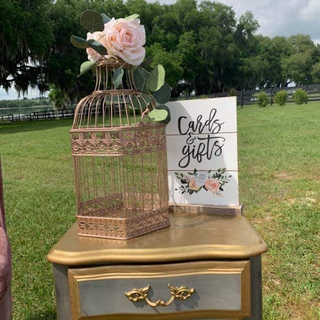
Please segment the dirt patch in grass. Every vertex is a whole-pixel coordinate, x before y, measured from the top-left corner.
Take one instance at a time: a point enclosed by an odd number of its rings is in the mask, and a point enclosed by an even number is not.
[[[308,301],[301,301],[301,303],[292,303],[287,310],[289,314],[288,314],[291,320],[313,320],[319,319],[319,313],[317,316],[317,311],[313,311],[319,307],[319,304],[318,307],[316,302]]]
[[[282,172],[276,172],[274,173],[274,177],[279,180],[284,180],[289,181],[297,179],[301,178],[300,177],[298,174],[288,173],[284,171],[280,171]]]
[[[316,193],[312,191],[307,191],[305,197],[293,198],[288,198],[286,202],[291,206],[296,205],[300,205],[304,206],[311,207],[317,203],[318,201],[316,198]]]

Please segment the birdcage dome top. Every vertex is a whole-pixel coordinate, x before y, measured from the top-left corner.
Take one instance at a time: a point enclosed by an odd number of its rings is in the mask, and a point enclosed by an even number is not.
[[[149,94],[140,92],[136,86],[134,78],[134,67],[118,59],[114,60],[106,60],[98,61],[94,70],[96,77],[96,82],[94,90],[91,94],[83,98],[76,107],[73,125],[71,131],[78,130],[89,130],[110,129],[118,127],[140,126],[147,121],[148,113],[156,107],[156,100]]]

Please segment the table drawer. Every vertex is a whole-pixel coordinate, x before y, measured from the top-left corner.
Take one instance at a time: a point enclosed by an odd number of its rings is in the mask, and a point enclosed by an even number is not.
[[[127,265],[95,267],[79,269],[69,269],[68,274],[70,290],[70,296],[73,319],[116,320],[172,319],[221,318],[241,318],[250,316],[250,261],[204,261],[185,263],[150,265]]]

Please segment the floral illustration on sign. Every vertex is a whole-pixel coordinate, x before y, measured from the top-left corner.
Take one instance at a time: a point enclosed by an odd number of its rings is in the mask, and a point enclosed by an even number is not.
[[[214,172],[211,170],[206,172],[202,171],[200,172],[196,169],[192,172],[183,173],[179,172],[174,172],[175,176],[180,182],[181,186],[175,189],[182,194],[186,193],[191,194],[200,192],[203,188],[203,190],[211,192],[213,195],[222,197],[222,193],[224,190],[224,186],[230,181],[231,175],[226,175],[226,169],[222,168]]]

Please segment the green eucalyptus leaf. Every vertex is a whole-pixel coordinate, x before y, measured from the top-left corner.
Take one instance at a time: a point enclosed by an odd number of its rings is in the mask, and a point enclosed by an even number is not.
[[[140,66],[138,67],[143,78],[146,80],[148,79],[149,75],[148,71],[144,68]]]
[[[115,87],[117,88],[122,84],[122,80],[123,78],[124,72],[122,68],[117,68],[119,69],[116,69],[113,75],[112,81]]]
[[[153,109],[152,111],[148,113],[148,115],[151,119],[152,120],[156,122],[165,121],[167,119],[168,115],[168,111],[164,109]]]
[[[142,93],[141,96],[141,98],[144,104],[147,106],[151,103],[151,97],[147,94]]]
[[[146,81],[148,77],[148,74],[146,70],[140,66],[134,70],[134,79],[136,86],[139,91],[144,92],[146,87]]]
[[[149,57],[146,57],[144,61],[141,63],[141,67],[145,68],[145,69],[149,67],[153,61],[153,58],[151,56],[147,56]]]
[[[164,84],[158,91],[154,92],[152,92],[153,97],[154,97],[159,104],[164,104],[168,102],[171,96],[171,88],[169,84],[168,83],[164,83]]]
[[[136,19],[139,17],[139,14],[133,14],[127,17],[124,17],[126,18],[124,19],[128,21]]]
[[[103,17],[97,12],[92,10],[88,10],[84,12],[83,12],[80,18],[80,22],[81,26],[85,28],[87,30],[92,33],[96,31],[103,31],[104,27]]]
[[[71,35],[70,40],[70,41],[75,47],[84,49],[89,47],[87,40],[83,38],[77,36]]]
[[[107,14],[102,13],[101,14],[103,21],[104,24],[108,23],[111,19],[106,15]]]
[[[167,117],[163,120],[160,122],[167,124],[170,122],[171,118],[170,111],[168,107],[166,105],[162,104],[158,104],[156,108],[156,110],[163,110],[167,111]]]
[[[165,77],[165,71],[162,65],[157,65],[151,72],[147,80],[146,85],[149,90],[153,91],[157,91],[164,85]]]
[[[137,96],[133,96],[131,97],[132,101],[132,108],[136,110],[140,110],[140,106],[141,104],[139,98]]]
[[[151,99],[149,95],[145,94],[142,93],[142,94],[136,96],[132,96],[133,109],[140,110],[140,106],[143,110],[150,104],[151,100]]]
[[[80,67],[80,72],[79,76],[83,75],[83,74],[92,69],[96,66],[96,63],[92,61],[86,61],[82,63]]]
[[[89,46],[97,52],[102,55],[106,55],[108,53],[106,48],[99,42],[95,40],[91,39],[87,41],[88,45]]]

